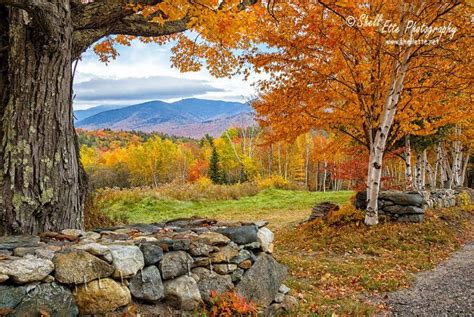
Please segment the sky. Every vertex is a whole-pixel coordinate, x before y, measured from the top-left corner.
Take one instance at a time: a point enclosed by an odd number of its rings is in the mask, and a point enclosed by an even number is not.
[[[74,109],[84,109],[100,105],[131,105],[152,100],[159,100],[171,102],[186,98],[197,98],[245,102],[255,96],[256,92],[252,84],[255,78],[245,82],[242,77],[224,78],[217,79],[213,77],[205,70],[192,73],[182,73],[175,68],[171,68],[170,53],[171,44],[160,46],[156,44],[145,44],[135,40],[130,47],[124,46],[117,47],[119,55],[116,60],[112,60],[107,64],[100,62],[97,55],[90,49],[82,55],[82,60],[78,63],[74,79]]]

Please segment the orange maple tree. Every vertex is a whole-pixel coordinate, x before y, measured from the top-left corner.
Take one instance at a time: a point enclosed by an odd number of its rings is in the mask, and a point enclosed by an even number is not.
[[[260,82],[261,95],[254,105],[259,114],[262,125],[270,126],[276,138],[291,138],[313,128],[336,130],[349,135],[367,147],[369,154],[367,181],[368,199],[366,223],[370,225],[378,222],[377,199],[381,181],[383,154],[394,149],[400,138],[407,134],[429,134],[466,116],[472,116],[471,98],[472,90],[472,67],[468,66],[472,56],[471,17],[472,7],[464,1],[414,1],[400,2],[372,1],[323,1],[292,0],[276,3],[273,7],[273,19],[261,20],[258,26],[258,41],[266,43],[264,48],[254,47],[246,57],[258,71],[264,72],[270,76]]]

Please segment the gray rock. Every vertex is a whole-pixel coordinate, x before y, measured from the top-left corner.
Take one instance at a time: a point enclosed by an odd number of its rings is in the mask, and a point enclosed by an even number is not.
[[[110,276],[114,271],[114,267],[106,262],[98,258],[83,250],[69,250],[55,254],[53,261],[55,267],[55,278],[60,282],[66,284],[82,284],[100,278],[104,278]]]
[[[78,238],[85,235],[85,232],[83,230],[77,229],[65,229],[61,231],[61,234],[73,237]]]
[[[392,205],[394,206],[387,206],[383,208],[384,211],[393,214],[401,214],[399,215],[408,214],[424,214],[424,209],[418,207],[412,206]]]
[[[276,296],[275,297],[274,302],[278,303],[282,303],[284,299],[284,297],[285,295],[279,292],[278,292]]]
[[[166,301],[176,308],[182,310],[189,311],[193,310],[199,306],[202,301],[198,286],[196,282],[192,277],[185,276],[181,276],[177,278],[170,280],[164,282],[164,289],[165,297]]]
[[[217,252],[211,254],[211,259],[212,263],[224,263],[228,262],[239,254],[239,251],[238,246],[233,243],[230,243],[230,244],[223,247]]]
[[[192,276],[197,277],[197,279],[195,278],[196,281],[200,280],[202,278],[207,277],[212,275],[212,272],[209,270],[205,268],[201,267],[197,267],[197,268],[192,269],[191,274],[192,272]]]
[[[37,247],[40,241],[40,237],[38,236],[31,236],[26,235],[22,236],[0,236],[0,249],[12,250],[19,247]]]
[[[13,309],[22,301],[24,297],[27,293],[28,289],[26,286],[1,285],[0,285],[0,311],[4,311],[6,312]]]
[[[4,274],[0,274],[0,283],[2,283],[8,280],[9,278],[9,276]]]
[[[218,247],[212,246],[207,244],[200,241],[194,241],[190,243],[189,253],[193,256],[207,256],[212,252],[218,251]]]
[[[230,261],[230,263],[237,264],[237,265],[241,263],[246,260],[251,260],[253,264],[254,261],[255,263],[256,257],[251,251],[245,249],[241,249],[243,250],[240,250],[237,256],[233,257]]]
[[[190,249],[190,240],[186,239],[178,239],[162,238],[164,239],[160,239],[156,242],[163,250],[168,251],[186,251]]]
[[[148,301],[156,301],[164,297],[164,289],[159,270],[154,266],[148,266],[142,270],[130,280],[129,288],[132,295],[137,298]]]
[[[227,237],[224,235],[217,232],[204,232],[198,236],[199,241],[201,241],[204,243],[209,244],[215,246],[220,246],[228,244],[231,240]]]
[[[233,272],[237,269],[237,265],[233,264],[229,264],[227,263],[225,264],[217,264],[213,265],[213,269],[216,273],[224,275],[227,274],[229,274]]]
[[[270,254],[263,253],[258,256],[256,261],[252,267],[245,273],[241,281],[237,284],[236,291],[243,296],[249,301],[254,301],[257,305],[268,306],[273,301],[281,284],[286,277],[287,273],[287,268],[283,265],[278,263]]]
[[[192,267],[207,267],[210,265],[211,261],[209,257],[195,257],[197,258],[193,258],[193,263]]]
[[[422,207],[424,202],[423,196],[416,192],[387,191],[382,191],[379,195],[379,201],[384,201],[383,205],[388,206],[392,204],[399,205]],[[367,194],[365,190],[356,194],[356,199],[355,206],[359,209],[365,209],[366,207]]]
[[[100,239],[101,235],[98,233],[91,231],[86,231],[82,237],[84,239],[95,241],[99,239]]]
[[[243,245],[240,245],[239,248],[240,250],[245,249],[254,250],[259,249],[261,248],[261,244],[258,242],[255,242],[247,244]]]
[[[183,251],[174,251],[172,252],[168,252],[164,254],[163,258],[160,263],[160,268],[162,275],[163,279],[167,280],[187,273],[190,271],[193,263],[192,257],[187,253]]]
[[[215,291],[218,295],[228,291],[232,290],[234,286],[231,277],[228,275],[221,275],[212,273],[206,276],[202,276],[197,283],[201,296],[205,303],[209,303],[211,299],[211,291]]]
[[[144,234],[151,234],[159,232],[162,227],[162,225],[150,224],[139,223],[135,224],[131,224],[126,227],[137,230],[143,233]]]
[[[78,316],[79,312],[78,308],[74,301],[71,291],[65,287],[55,283],[51,283],[47,284],[41,284],[36,287],[24,297],[22,301],[9,316],[15,317],[32,316],[38,316],[39,308],[49,316],[53,317],[74,316]]]
[[[20,258],[4,260],[0,261],[0,274],[8,275],[12,281],[18,284],[22,284],[32,282],[40,281],[50,274],[54,269],[54,265],[50,260],[42,259],[33,256],[27,255],[26,257]]]
[[[109,247],[112,253],[113,261],[113,265],[115,268],[113,275],[114,278],[126,278],[134,276],[139,270],[143,268],[145,264],[143,255],[140,250],[137,246],[111,245]]]
[[[281,284],[278,291],[283,294],[288,294],[290,292],[290,288],[285,285],[286,284]]]
[[[274,236],[273,232],[269,229],[265,227],[259,229],[257,235],[257,239],[260,244],[263,251],[266,252],[272,253],[273,251],[273,244]]]
[[[422,214],[413,214],[409,215],[402,215],[396,219],[400,222],[414,222],[414,223],[418,222],[422,222],[424,218],[424,215]]]
[[[231,276],[232,282],[236,283],[240,281],[242,278],[245,271],[243,269],[239,268],[238,268],[229,276]]]
[[[84,244],[79,244],[74,246],[73,248],[86,251],[91,254],[97,256],[102,259],[110,263],[113,261],[112,253],[110,249],[106,246],[98,243],[88,243]]]
[[[234,242],[238,244],[248,244],[257,241],[257,235],[258,227],[254,225],[246,225],[244,226],[234,227],[230,227],[219,229],[217,231],[231,239]]]
[[[129,289],[124,285],[122,285],[118,282],[110,278],[104,278],[106,279],[97,280],[84,284],[79,285],[74,292],[75,301],[79,308],[81,315],[93,315],[98,314],[103,317],[108,312],[114,312],[117,308],[128,305],[131,301],[131,295]]]
[[[140,246],[140,249],[143,254],[145,263],[147,266],[156,264],[157,263],[163,258],[163,251],[161,247],[156,244],[152,243],[145,243]]]

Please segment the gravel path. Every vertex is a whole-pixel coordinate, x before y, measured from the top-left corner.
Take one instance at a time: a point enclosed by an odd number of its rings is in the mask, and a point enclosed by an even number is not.
[[[449,259],[437,266],[434,270],[420,273],[416,275],[416,280],[414,284],[411,288],[388,294],[387,302],[394,316],[474,316],[474,242],[470,242],[461,249],[453,254]]]

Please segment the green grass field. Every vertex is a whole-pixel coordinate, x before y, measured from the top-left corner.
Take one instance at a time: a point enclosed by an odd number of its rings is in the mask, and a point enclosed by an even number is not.
[[[296,191],[268,189],[260,192],[256,195],[244,197],[234,200],[215,200],[181,201],[170,199],[159,198],[152,195],[144,195],[132,199],[127,195],[116,194],[114,198],[105,200],[100,205],[101,209],[111,217],[125,219],[132,223],[142,222],[146,223],[163,221],[181,217],[202,216],[226,220],[268,220],[274,227],[283,221],[287,222],[302,220],[309,215],[312,207],[318,202],[327,201],[338,203],[343,203],[349,200],[354,193],[350,191],[328,192],[324,193],[318,192]]]

